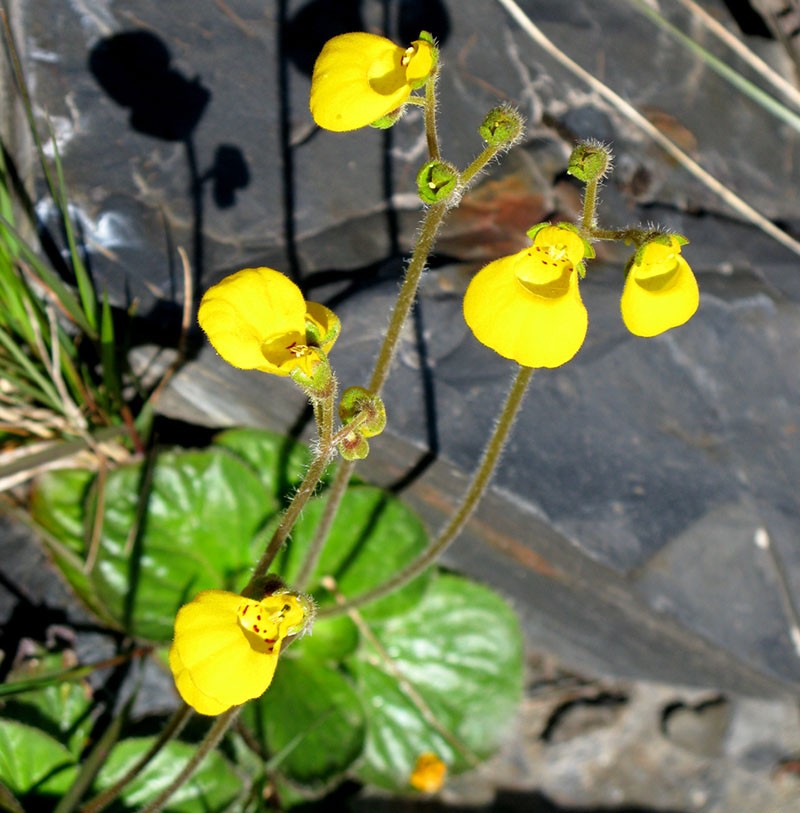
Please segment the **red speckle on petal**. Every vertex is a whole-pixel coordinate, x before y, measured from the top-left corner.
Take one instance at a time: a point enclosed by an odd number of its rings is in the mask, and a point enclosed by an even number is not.
[[[245,616],[249,608],[249,605],[245,605],[242,611],[242,615]]]
[[[258,627],[254,625],[253,626],[253,631],[256,633],[260,632],[259,631]]]

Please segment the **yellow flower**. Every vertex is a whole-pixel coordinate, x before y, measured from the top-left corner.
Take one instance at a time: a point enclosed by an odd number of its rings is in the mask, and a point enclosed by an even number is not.
[[[501,258],[484,267],[473,279],[467,289],[463,305],[466,322],[478,340],[501,355],[527,367],[558,367],[571,359],[583,344],[588,325],[588,316],[578,289],[578,277],[583,274],[583,259],[592,255],[591,249],[574,230],[564,225],[553,226],[545,224],[530,230],[534,245],[515,254]]]
[[[418,757],[413,771],[409,780],[410,785],[417,790],[426,793],[435,793],[442,789],[447,771],[447,765],[434,753],[426,752]]]
[[[370,125],[401,107],[408,99],[412,91],[423,84],[434,69],[436,60],[436,51],[431,43],[421,39],[414,42],[407,49],[396,45],[388,39],[370,33],[350,33],[334,37],[325,44],[315,63],[311,83],[310,108],[315,122],[324,129],[339,132],[349,131]]]
[[[687,322],[695,313],[699,304],[699,292],[697,283],[689,264],[680,256],[681,246],[687,240],[673,235],[665,235],[645,244],[638,252],[629,265],[621,302],[621,312],[624,323],[633,334],[644,337],[652,337]]]
[[[297,367],[309,375],[320,360],[320,352],[327,353],[337,338],[340,325],[338,318],[327,308],[319,304],[305,301],[300,289],[286,276],[275,270],[261,267],[245,269],[232,274],[207,290],[200,303],[198,320],[214,348],[225,361],[241,369],[253,369],[287,377]]]
[[[283,641],[302,632],[313,618],[313,606],[309,599],[281,588],[258,602],[227,591],[209,590],[199,593],[194,600],[180,609],[176,617],[174,638],[169,653],[169,663],[178,690],[184,701],[200,714],[214,716],[263,694],[272,681]]]

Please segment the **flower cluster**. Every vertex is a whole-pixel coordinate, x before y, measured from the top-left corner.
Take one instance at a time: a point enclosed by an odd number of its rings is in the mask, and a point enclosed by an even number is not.
[[[573,358],[582,345],[587,332],[588,316],[579,292],[579,279],[585,275],[584,260],[595,256],[591,246],[571,224],[551,225],[545,222],[529,230],[533,245],[515,254],[498,259],[484,267],[470,282],[463,303],[465,320],[478,340],[499,354],[527,367],[558,367]],[[630,261],[621,302],[622,319],[629,330],[637,336],[651,337],[683,324],[696,312],[699,302],[697,282],[688,264],[679,254],[686,239],[675,235],[659,235],[647,240]]]
[[[214,716],[263,694],[272,681],[282,645],[287,638],[295,637],[307,629],[313,619],[314,608],[310,598],[282,588],[258,601],[225,591],[209,590],[199,593],[194,600],[180,609],[176,617],[174,637],[169,653],[169,663],[179,693],[184,701],[200,714]]]

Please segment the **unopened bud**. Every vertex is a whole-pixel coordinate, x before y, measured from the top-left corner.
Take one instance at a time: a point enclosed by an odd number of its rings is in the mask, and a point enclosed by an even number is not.
[[[372,437],[380,434],[385,428],[387,422],[385,406],[380,396],[374,394],[359,386],[354,386],[345,390],[340,401],[339,410],[340,419],[345,426],[358,419],[357,431],[365,437]]]
[[[457,185],[459,178],[459,172],[452,164],[439,160],[433,160],[428,162],[422,167],[417,176],[417,184],[420,197],[424,203],[432,204],[439,202],[447,198]]]
[[[358,432],[354,431],[345,435],[338,445],[338,448],[342,458],[348,461],[354,461],[361,460],[367,457],[369,453],[369,442]]]
[[[612,155],[611,150],[598,141],[588,141],[577,145],[570,156],[567,172],[582,182],[586,183],[603,178],[611,167]]]
[[[524,120],[520,113],[509,105],[503,105],[489,111],[479,128],[479,134],[488,145],[500,147],[505,146],[509,147],[521,137],[524,127]]]

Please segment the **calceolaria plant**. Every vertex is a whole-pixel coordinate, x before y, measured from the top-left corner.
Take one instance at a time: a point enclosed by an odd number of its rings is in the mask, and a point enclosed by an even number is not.
[[[352,480],[354,468],[392,420],[381,395],[423,271],[443,220],[482,170],[522,137],[523,120],[511,106],[500,105],[474,124],[482,145],[473,161],[461,168],[441,158],[437,126],[437,78],[442,65],[434,38],[424,32],[407,46],[365,32],[337,36],[324,46],[313,71],[309,110],[318,127],[339,133],[365,127],[396,127],[407,105],[421,106],[428,152],[416,179],[424,216],[373,370],[341,389],[335,367],[336,339],[347,327],[324,305],[307,301],[301,289],[278,269],[251,266],[223,278],[203,293],[197,321],[219,356],[232,366],[290,380],[305,394],[313,411],[317,434],[311,453],[261,430],[228,430],[203,451],[171,451],[104,471],[102,477],[81,471],[51,473],[36,484],[32,510],[70,584],[107,624],[160,650],[182,704],[160,738],[142,744],[124,740],[114,748],[106,769],[86,777],[70,757],[49,781],[78,796],[95,794],[81,809],[92,813],[120,798],[125,805],[141,799],[148,772],[169,757],[169,768],[146,799],[145,811],[160,810],[177,791],[191,800],[193,773],[200,771],[206,785],[223,776],[234,753],[250,778],[244,795],[274,794],[287,805],[349,776],[395,791],[436,793],[451,774],[471,768],[493,751],[522,691],[521,631],[509,606],[485,587],[435,568],[441,553],[456,539],[488,485],[535,369],[562,367],[578,354],[589,329],[589,312],[581,299],[580,282],[590,271],[597,241],[619,240],[634,247],[621,288],[621,318],[633,335],[651,337],[685,323],[699,306],[696,280],[681,252],[686,238],[648,227],[601,228],[597,223],[598,186],[612,164],[610,149],[593,141],[576,146],[568,170],[586,186],[581,222],[538,223],[529,228],[530,246],[486,264],[469,283],[463,301],[464,317],[476,340],[515,363],[514,377],[476,469],[456,511],[431,540],[421,523],[396,497]],[[191,713],[210,719],[207,732],[189,755],[180,751],[179,731]],[[0,779],[22,797],[31,788],[0,773]],[[209,808],[222,811],[235,800],[223,792]],[[224,753],[212,752],[224,736],[229,744]]]

